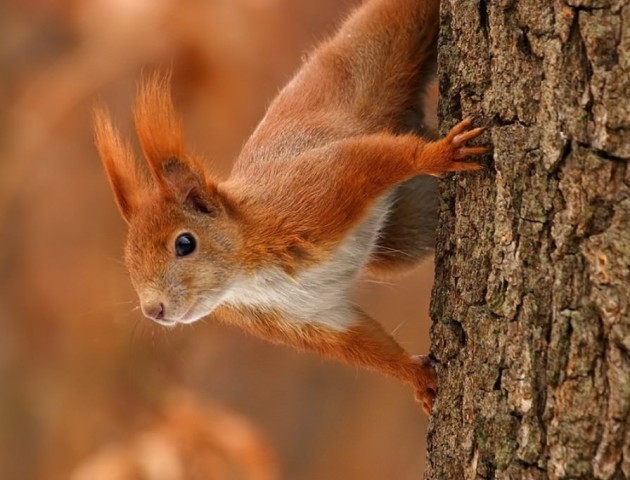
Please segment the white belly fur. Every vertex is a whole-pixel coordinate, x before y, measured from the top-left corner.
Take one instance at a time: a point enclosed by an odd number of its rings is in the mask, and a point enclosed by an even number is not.
[[[368,262],[388,213],[391,202],[388,196],[379,201],[368,218],[344,241],[337,248],[325,263],[301,272],[293,279],[279,269],[271,269],[258,272],[255,276],[238,279],[223,296],[222,303],[238,306],[250,306],[258,308],[278,310],[287,314],[288,319],[300,324],[319,324],[342,331],[354,323],[355,317],[349,298],[350,290],[361,271]]]

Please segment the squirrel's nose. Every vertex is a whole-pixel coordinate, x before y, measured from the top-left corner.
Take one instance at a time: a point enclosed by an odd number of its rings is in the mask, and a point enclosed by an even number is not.
[[[145,316],[154,320],[160,320],[164,318],[165,312],[163,303],[159,302],[152,302],[150,303],[142,304],[141,308]]]

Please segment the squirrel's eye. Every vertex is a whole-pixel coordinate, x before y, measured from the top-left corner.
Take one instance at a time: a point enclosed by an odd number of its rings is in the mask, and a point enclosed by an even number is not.
[[[182,257],[186,256],[190,254],[195,250],[196,246],[196,241],[192,234],[188,233],[183,233],[176,238],[175,243],[175,249],[177,257]]]

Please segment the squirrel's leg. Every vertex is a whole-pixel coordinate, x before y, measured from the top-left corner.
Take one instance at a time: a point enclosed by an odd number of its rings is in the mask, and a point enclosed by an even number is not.
[[[430,142],[411,134],[399,136],[383,133],[354,137],[332,144],[325,148],[313,150],[294,160],[292,168],[277,172],[273,179],[275,189],[286,186],[287,195],[280,197],[278,201],[299,204],[299,200],[313,196],[318,201],[309,202],[301,216],[302,219],[313,219],[320,221],[322,216],[339,214],[346,217],[349,211],[359,212],[370,203],[401,183],[415,176],[424,174],[439,176],[450,172],[479,170],[481,166],[477,162],[464,161],[468,156],[487,154],[487,147],[466,146],[466,142],[477,137],[483,132],[484,128],[472,128],[471,119],[465,119],[454,126],[444,138]],[[294,199],[292,191],[298,198]]]
[[[356,309],[358,320],[345,332],[340,335],[340,347],[331,351],[329,355],[352,365],[356,365],[380,372],[408,383],[415,389],[417,402],[420,402],[426,412],[430,413],[437,386],[437,377],[428,357],[418,355],[413,357],[401,347],[390,334],[385,331],[381,325],[362,311]]]
[[[262,310],[252,307],[221,306],[212,314],[219,320],[232,325],[238,326],[263,339],[275,343],[290,345],[299,349],[318,353],[322,356],[349,364],[380,372],[408,383],[415,389],[417,399],[427,413],[430,412],[437,385],[437,378],[428,357],[410,355],[385,331],[381,325],[358,308],[348,308],[345,317],[344,325],[334,328],[327,325],[326,318],[320,318],[320,322],[300,320],[282,311],[271,309]]]
[[[483,128],[473,128],[469,118],[454,126],[445,138],[430,143],[414,135],[394,135],[382,133],[351,138],[331,144],[326,147],[309,151],[292,161],[291,168],[277,169],[272,177],[255,164],[247,170],[233,176],[221,187],[244,204],[248,196],[256,201],[250,201],[248,207],[259,218],[269,218],[265,223],[258,222],[251,236],[253,242],[292,237],[299,230],[300,237],[317,246],[324,238],[329,245],[343,239],[378,199],[403,182],[421,174],[440,175],[450,172],[479,170],[481,166],[477,163],[464,161],[468,156],[485,154],[489,149],[482,147],[467,146],[465,142],[480,135]],[[266,195],[267,191],[283,191],[282,195]],[[246,245],[245,252],[255,250],[252,245]]]

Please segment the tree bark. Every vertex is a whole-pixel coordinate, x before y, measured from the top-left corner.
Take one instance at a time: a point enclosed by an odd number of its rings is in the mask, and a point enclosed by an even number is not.
[[[494,145],[493,163],[480,175],[454,175],[441,181],[441,207],[436,259],[436,281],[432,302],[432,351],[441,381],[429,427],[427,479],[630,479],[630,117],[630,0],[443,0],[439,54],[440,106],[442,134],[459,119],[469,115],[491,127],[485,141]]]

